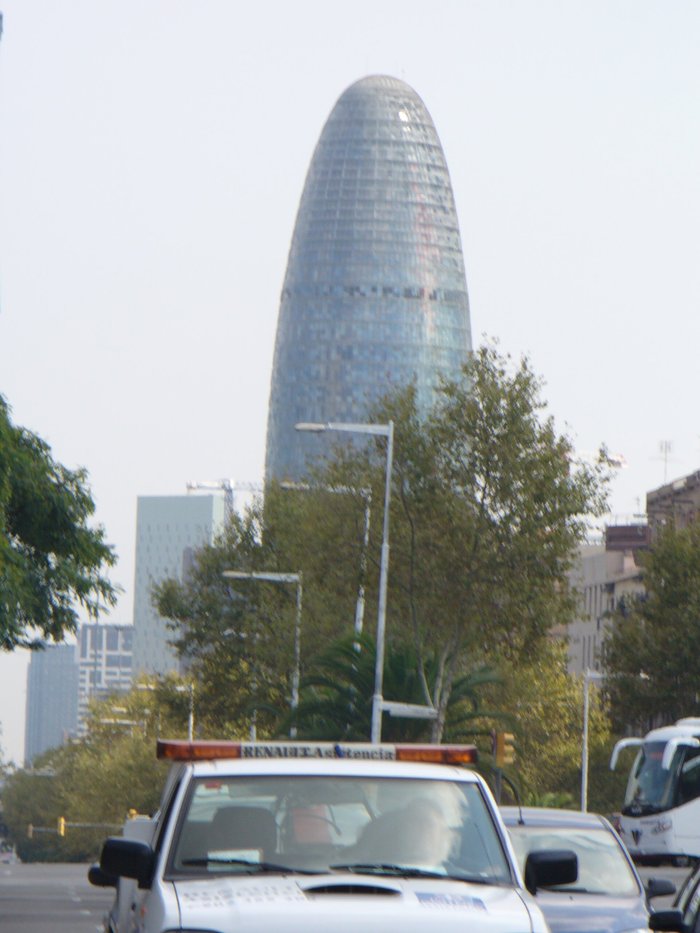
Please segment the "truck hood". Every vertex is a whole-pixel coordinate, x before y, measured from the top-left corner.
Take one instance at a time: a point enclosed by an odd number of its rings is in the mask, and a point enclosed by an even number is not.
[[[344,933],[361,929],[390,933],[436,929],[468,933],[545,933],[546,927],[539,910],[525,893],[511,887],[474,884],[444,880],[391,878],[352,874],[334,874],[313,876],[273,876],[179,881],[174,884],[179,907],[182,928],[204,928],[229,933],[268,933],[272,930],[294,933]]]

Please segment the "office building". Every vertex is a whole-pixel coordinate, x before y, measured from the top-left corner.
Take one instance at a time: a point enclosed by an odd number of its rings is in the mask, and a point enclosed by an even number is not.
[[[329,438],[294,431],[295,422],[366,421],[371,405],[391,390],[415,382],[420,411],[426,412],[433,402],[440,376],[457,377],[471,350],[469,309],[458,221],[447,164],[435,127],[422,99],[405,82],[386,76],[370,76],[355,83],[341,95],[325,124],[310,165],[295,224],[281,298],[273,366],[267,435],[266,479],[300,479],[308,465],[329,449]]]
[[[695,520],[700,512],[700,471],[696,471],[648,492],[646,498],[646,509],[650,526],[652,530],[652,537],[664,527],[670,525],[677,529],[681,529],[686,527]]]
[[[649,524],[637,522],[623,525],[611,525],[606,528],[604,542],[582,545],[570,575],[570,580],[579,595],[579,609],[575,620],[566,631],[558,630],[554,633],[566,638],[568,645],[568,669],[571,674],[582,674],[589,670],[600,670],[601,652],[604,641],[613,623],[612,615],[623,602],[642,596],[644,589],[639,553],[648,548],[651,540]]]
[[[135,567],[133,653],[134,674],[144,673],[158,675],[180,671],[179,661],[171,642],[176,636],[164,618],[159,615],[153,604],[153,587],[166,579],[183,579],[191,562],[193,551],[213,541],[223,526],[225,509],[224,493],[215,493],[210,495],[144,496],[138,498]]]
[[[27,684],[25,734],[25,764],[30,767],[39,755],[62,744],[70,737],[76,734],[78,718],[78,668],[75,645],[69,644],[47,645],[42,649],[32,652],[27,672]]]
[[[78,635],[77,655],[78,659],[78,732],[83,733],[90,702],[94,700],[103,700],[116,693],[126,692],[131,688],[133,660],[132,653],[133,625],[104,624],[96,623],[81,625]]]

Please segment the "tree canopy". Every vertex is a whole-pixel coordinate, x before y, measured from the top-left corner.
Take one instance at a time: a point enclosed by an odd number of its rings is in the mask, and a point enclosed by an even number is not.
[[[416,701],[434,705],[439,711],[432,738],[442,736],[453,683],[485,666],[497,669],[502,659],[514,664],[535,655],[555,625],[564,626],[575,614],[575,600],[566,578],[577,546],[585,534],[587,519],[604,511],[608,471],[604,458],[597,464],[577,463],[570,440],[556,431],[552,419],[543,415],[542,385],[525,359],[515,362],[488,345],[475,353],[459,381],[443,385],[437,406],[426,416],[419,415],[413,387],[392,393],[370,413],[368,421],[396,424],[390,522],[390,555],[387,630],[388,647],[409,646],[415,665]],[[238,690],[229,690],[229,714],[240,713],[254,688],[260,700],[288,704],[295,597],[291,587],[223,579],[222,569],[293,572],[303,575],[302,672],[332,644],[352,631],[361,585],[366,595],[365,625],[372,632],[376,616],[386,458],[384,438],[364,443],[339,444],[330,458],[311,473],[307,489],[294,491],[272,482],[266,490],[265,501],[233,525],[215,546],[200,551],[192,574],[183,582],[168,581],[155,594],[161,614],[173,620],[176,643],[199,677],[224,683],[234,669]],[[372,504],[369,543],[365,545],[366,504]]]
[[[700,522],[695,521],[682,529],[670,524],[658,532],[649,551],[640,554],[645,590],[643,595],[627,599],[615,612],[604,644],[603,659],[607,677],[605,685],[619,727],[635,724],[642,732],[661,723],[670,722],[682,717],[700,715],[700,673],[688,660],[700,653]]]
[[[368,635],[353,635],[340,639],[315,658],[302,685],[300,703],[295,715],[282,720],[280,731],[287,731],[287,723],[295,722],[299,737],[317,740],[369,741],[371,733],[371,713],[376,657],[375,641]],[[480,694],[486,686],[500,683],[500,677],[491,669],[483,667],[470,672],[453,683],[447,708],[447,718],[444,739],[449,742],[472,740],[476,731],[488,732],[487,723],[499,718],[499,714],[481,707]],[[385,656],[383,686],[383,697],[387,700],[423,705],[424,696],[415,649],[406,643],[391,644]],[[428,720],[400,717],[386,717],[381,735],[384,741],[425,741],[431,732]],[[425,667],[429,685],[437,675],[438,665],[434,653],[426,659]]]
[[[7,651],[19,646],[31,646],[41,639],[60,641],[66,633],[75,631],[78,618],[76,606],[81,606],[90,614],[96,615],[100,608],[116,601],[115,589],[103,573],[116,559],[101,527],[90,527],[89,521],[94,512],[94,503],[87,485],[87,475],[84,469],[70,470],[53,459],[48,445],[35,434],[12,423],[7,403],[0,396],[0,647]]]
[[[97,857],[105,836],[118,833],[130,809],[151,814],[157,809],[168,764],[156,759],[156,736],[185,737],[187,730],[187,696],[176,691],[183,685],[166,678],[155,690],[134,688],[130,693],[115,695],[92,704],[83,737],[46,752],[33,763],[32,769],[14,771],[6,777],[2,795],[4,818],[22,861],[87,861]],[[60,837],[56,831],[59,816],[67,821],[65,837]]]

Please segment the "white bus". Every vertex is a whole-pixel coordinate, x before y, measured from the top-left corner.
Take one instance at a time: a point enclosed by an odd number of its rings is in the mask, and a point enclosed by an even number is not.
[[[672,861],[682,863],[689,858],[700,858],[700,718],[684,718],[672,725],[654,729],[643,738],[625,738],[615,744],[609,767],[615,769],[621,750],[631,746],[640,746],[631,769],[621,814],[620,833],[632,856],[639,862]]]

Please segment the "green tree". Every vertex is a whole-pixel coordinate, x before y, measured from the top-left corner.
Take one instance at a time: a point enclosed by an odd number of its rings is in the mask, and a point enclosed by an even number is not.
[[[440,710],[433,734],[436,740],[443,732],[446,708],[453,681],[462,673],[466,658],[498,667],[501,659],[516,661],[536,655],[551,629],[574,619],[576,603],[567,578],[578,543],[584,538],[588,520],[605,509],[609,468],[604,449],[597,464],[577,463],[570,439],[557,433],[552,418],[543,417],[542,384],[524,359],[516,364],[489,345],[479,350],[464,370],[462,381],[443,385],[440,402],[425,420],[419,417],[413,389],[394,394],[372,413],[372,421],[396,422],[391,523],[391,551],[387,637],[412,641],[416,649],[425,701]],[[384,448],[378,443],[360,450],[345,448],[316,478],[318,484],[373,488],[373,502],[381,502],[385,464]],[[306,537],[307,562],[333,552],[330,541],[316,546]],[[376,521],[372,540],[370,581],[376,589],[377,556],[380,548]],[[438,674],[428,687],[425,660],[433,650],[437,653]]]
[[[535,804],[558,796],[561,805],[579,806],[581,797],[581,754],[583,722],[583,679],[568,674],[566,646],[559,640],[545,640],[535,658],[505,666],[502,672],[503,682],[496,696],[487,690],[486,702],[499,701],[512,715],[517,761],[509,773],[516,781],[523,802]],[[619,773],[609,771],[608,763],[614,742],[604,693],[591,688],[589,718],[589,809],[608,813],[620,806],[625,783]]]
[[[23,861],[85,861],[97,857],[104,838],[122,826],[130,809],[149,814],[157,808],[168,765],[156,758],[156,739],[161,734],[172,737],[184,737],[187,733],[187,715],[180,706],[175,681],[161,683],[154,692],[135,689],[128,694],[120,694],[91,705],[85,736],[47,752],[38,759],[31,770],[17,770],[8,777],[3,788],[3,807],[5,820]],[[56,831],[59,816],[66,820],[66,832],[63,838]]]
[[[29,430],[12,424],[7,404],[0,396],[0,647],[7,651],[19,646],[32,646],[42,639],[60,642],[65,634],[75,631],[78,619],[76,605],[93,615],[116,600],[115,589],[102,573],[116,561],[112,547],[105,543],[103,528],[90,528],[88,523],[94,512],[94,504],[86,484],[87,474],[83,469],[71,470],[53,460],[48,445]]]
[[[171,622],[173,644],[189,668],[189,674],[196,683],[198,734],[219,737],[240,737],[248,733],[255,710],[257,727],[265,735],[289,703],[293,648],[294,592],[252,581],[229,581],[222,575],[225,570],[276,570],[274,553],[262,541],[262,517],[260,505],[256,503],[242,516],[234,515],[220,539],[198,551],[192,569],[185,581],[167,580],[154,589],[154,600],[160,613]]]
[[[576,603],[566,576],[590,516],[604,510],[609,469],[604,456],[594,465],[577,464],[569,438],[556,432],[552,419],[543,415],[542,385],[525,359],[516,363],[487,346],[475,353],[459,381],[443,385],[437,406],[426,416],[419,415],[414,387],[395,392],[369,414],[368,421],[395,423],[394,467],[392,475],[387,651],[410,645],[415,657],[416,702],[433,705],[440,713],[431,730],[435,741],[445,735],[447,708],[456,681],[482,666],[499,669],[502,658],[515,666],[537,655],[553,626],[563,626],[574,617]],[[254,517],[235,521],[222,541],[199,553],[192,576],[181,585],[171,581],[157,592],[159,611],[178,625],[178,649],[212,683],[230,670],[237,671],[232,701],[224,712],[234,727],[249,705],[253,689],[268,689],[270,706],[283,713],[288,693],[294,594],[289,590],[241,581],[226,586],[220,573],[224,569],[292,571],[303,573],[302,670],[352,628],[360,582],[365,586],[368,627],[376,618],[387,444],[383,437],[361,444],[356,437],[352,443],[338,443],[331,457],[310,473],[310,492],[291,492],[271,483]],[[364,512],[369,490],[373,510],[369,546],[364,543]]]
[[[369,741],[371,732],[371,715],[374,686],[376,652],[374,640],[368,635],[341,638],[315,659],[302,685],[299,707],[294,717],[286,717],[279,728],[280,733],[286,734],[291,721],[295,722],[300,737],[319,740]],[[496,671],[482,667],[465,674],[453,683],[447,715],[446,740],[452,742],[473,738],[475,731],[488,732],[487,724],[494,714],[480,707],[480,693],[487,684],[500,683]],[[386,700],[414,704],[423,704],[423,686],[419,673],[415,649],[410,645],[393,643],[385,655],[383,695]],[[430,735],[430,724],[425,720],[384,715],[382,735],[385,741],[425,741]],[[437,658],[433,656],[427,660],[426,669],[429,682],[438,674]]]
[[[645,593],[639,597],[628,599],[614,612],[603,650],[603,662],[607,677],[605,685],[614,713],[614,724],[620,731],[631,726],[645,733],[651,726],[673,721],[684,716],[700,716],[700,673],[687,661],[700,651],[700,522],[694,522],[684,528],[666,527],[659,532],[649,551],[640,555]]]

